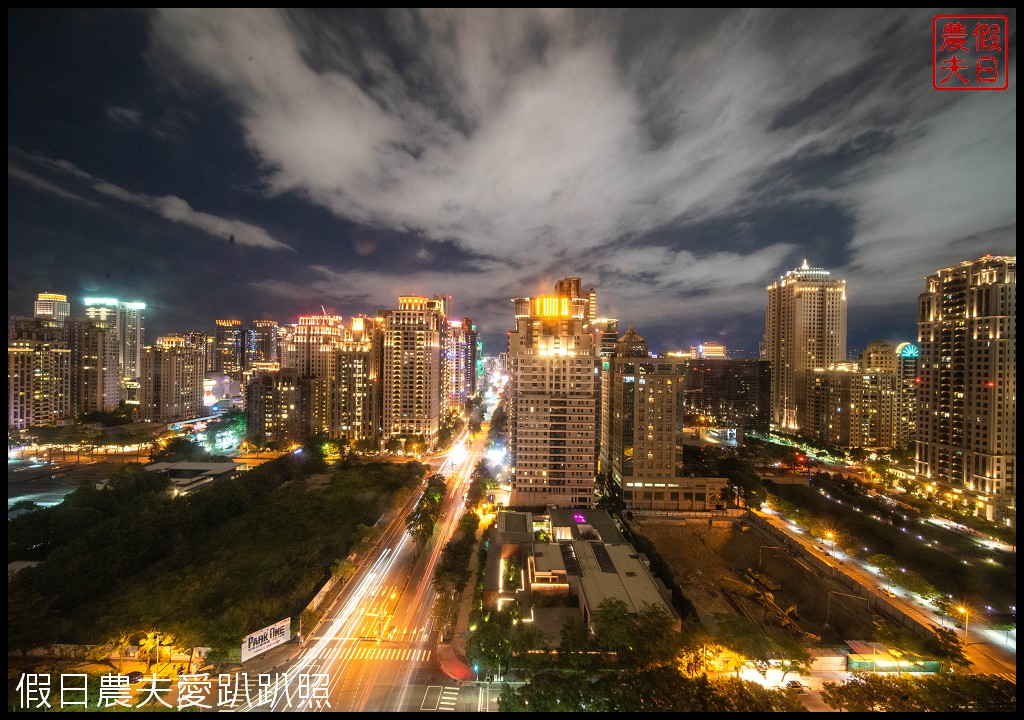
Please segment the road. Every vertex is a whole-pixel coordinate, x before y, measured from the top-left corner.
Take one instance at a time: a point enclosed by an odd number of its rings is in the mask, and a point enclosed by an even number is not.
[[[794,531],[788,522],[776,514],[754,510],[756,515],[787,536],[791,542],[802,547],[806,553],[826,561],[834,570],[855,580],[871,598],[871,605],[889,604],[926,627],[944,624],[943,618],[934,608],[921,602],[909,593],[899,588],[887,589],[882,578],[867,566],[858,562],[837,548],[830,547],[826,550],[826,541],[811,538],[801,532]],[[971,620],[964,629],[965,653],[972,664],[972,672],[1001,675],[1016,682],[1016,640],[1009,641],[1002,631],[994,630],[978,620]]]
[[[436,654],[437,634],[430,616],[435,594],[430,580],[445,543],[452,537],[464,507],[463,497],[469,485],[472,470],[482,456],[486,437],[481,433],[473,441],[464,433],[446,454],[434,458],[430,465],[447,478],[448,490],[432,541],[419,552],[407,532],[404,520],[418,499],[418,493],[399,511],[311,635],[304,639],[303,649],[282,672],[280,696],[274,706],[250,704],[244,709],[272,709],[276,711],[395,711],[495,709],[497,696],[486,684],[461,686],[452,682],[437,669]],[[315,678],[326,682],[325,698],[306,689],[304,700],[301,684]]]

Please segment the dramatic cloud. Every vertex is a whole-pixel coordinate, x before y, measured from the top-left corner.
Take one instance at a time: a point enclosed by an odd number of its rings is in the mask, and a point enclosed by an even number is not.
[[[763,333],[764,287],[805,259],[848,280],[852,333],[881,331],[904,338],[913,333],[917,292],[934,269],[984,253],[1015,254],[1015,64],[1007,92],[943,92],[932,89],[930,10],[287,10],[167,9],[131,15],[147,27],[116,47],[137,47],[138,85],[100,97],[81,117],[101,119],[106,149],[131,135],[132,154],[83,159],[70,142],[44,153],[68,161],[51,167],[99,192],[218,237],[257,247],[295,250],[286,263],[245,267],[245,281],[224,289],[223,306],[247,307],[243,292],[277,299],[285,321],[294,306],[333,302],[344,315],[388,306],[402,293],[450,294],[499,347],[511,320],[509,297],[550,291],[556,279],[573,274],[598,290],[599,308],[659,342],[680,344],[712,331],[729,345],[752,351]],[[47,192],[42,182],[77,197],[81,190],[40,174],[36,182],[10,171],[8,175]],[[132,133],[144,118],[150,128],[171,127],[173,132]],[[33,148],[27,128],[10,140]],[[1015,57],[1015,33],[1005,40]]]

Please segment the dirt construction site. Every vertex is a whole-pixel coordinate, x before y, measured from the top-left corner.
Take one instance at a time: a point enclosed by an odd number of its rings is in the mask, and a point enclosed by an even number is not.
[[[758,625],[770,630],[786,632],[807,646],[841,645],[844,640],[871,640],[874,634],[873,613],[865,602],[847,597],[850,589],[822,573],[795,549],[787,547],[752,523],[731,518],[648,518],[632,522],[634,529],[653,543],[659,555],[668,563],[682,592],[692,603],[705,626],[713,624],[712,616],[719,613],[745,616]]]

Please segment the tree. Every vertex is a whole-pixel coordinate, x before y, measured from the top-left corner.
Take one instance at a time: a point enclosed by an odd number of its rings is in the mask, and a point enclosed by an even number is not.
[[[447,629],[456,620],[460,605],[460,598],[447,593],[438,593],[432,606],[431,611],[431,616],[435,623],[435,627],[439,628],[443,631]]]
[[[612,514],[621,513],[625,506],[622,496],[622,490],[618,483],[614,481],[610,473],[599,473],[596,478],[596,487],[600,497],[596,505],[598,509],[604,510]]]
[[[770,638],[748,619],[740,616],[721,614],[715,614],[714,619],[718,627],[716,638],[721,644],[744,659],[748,665],[757,670],[762,676],[766,675],[775,645]],[[739,667],[737,667],[737,678],[739,675]]]
[[[822,687],[822,699],[833,708],[853,712],[996,712],[1014,711],[1016,706],[1016,688],[1014,683],[995,675],[971,675],[940,673],[920,677],[871,674],[858,675],[845,683],[825,682]]]
[[[420,547],[425,546],[432,536],[435,524],[433,518],[421,508],[417,507],[414,511],[407,516],[406,521],[407,530],[412,537]]]
[[[605,598],[592,613],[592,624],[594,628],[595,641],[603,649],[620,654],[628,654],[634,641],[633,625],[627,605],[623,601],[613,598]]]
[[[154,462],[199,462],[208,460],[210,455],[207,450],[187,436],[177,436],[167,441],[163,446],[151,451],[150,460]],[[118,444],[125,445],[133,444],[135,437],[130,433],[121,433],[116,436]]]
[[[467,657],[473,664],[478,665],[486,671],[492,670],[498,672],[503,664],[510,655],[510,644],[508,633],[502,626],[503,622],[511,626],[511,620],[500,613],[491,613],[483,617],[467,641]]]
[[[561,631],[561,641],[558,648],[559,656],[559,663],[572,670],[588,668],[593,664],[591,653],[593,646],[588,629],[580,618],[573,616],[564,622]]]

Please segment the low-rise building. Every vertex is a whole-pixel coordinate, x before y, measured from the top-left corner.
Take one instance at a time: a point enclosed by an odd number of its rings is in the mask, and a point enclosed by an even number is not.
[[[680,628],[680,620],[671,603],[671,593],[663,583],[652,575],[647,558],[638,552],[624,539],[610,515],[601,510],[556,508],[551,507],[545,517],[526,512],[500,512],[489,541],[485,571],[483,601],[485,607],[499,610],[513,603],[518,604],[523,622],[543,621],[545,613],[564,614],[556,605],[575,604],[581,618],[589,627],[594,613],[604,600],[621,600],[632,613],[638,613],[647,605],[661,606]]]

